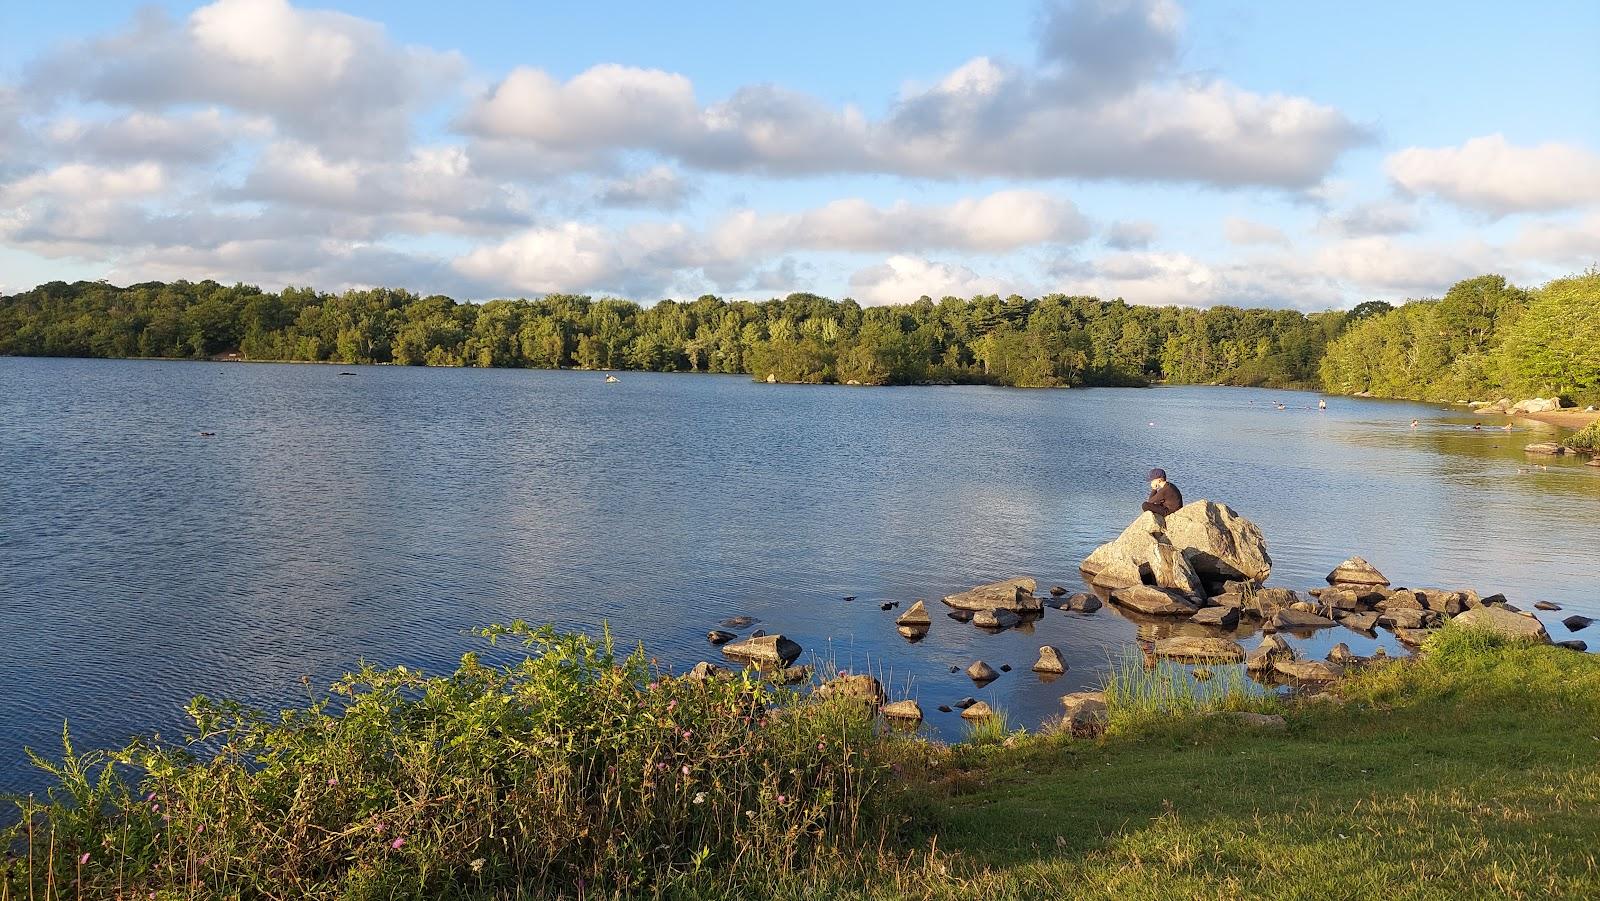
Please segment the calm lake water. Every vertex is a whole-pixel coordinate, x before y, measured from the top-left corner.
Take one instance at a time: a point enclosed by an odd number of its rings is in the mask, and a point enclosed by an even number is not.
[[[1088,616],[1051,611],[1033,627],[992,635],[945,618],[936,598],[974,584],[1024,574],[1079,590],[1078,561],[1136,516],[1150,466],[1165,466],[1187,498],[1225,501],[1263,528],[1276,565],[1270,584],[1307,589],[1350,553],[1363,554],[1398,584],[1503,590],[1517,604],[1554,600],[1567,611],[1541,615],[1557,639],[1570,611],[1599,617],[1600,470],[1558,460],[1532,469],[1521,446],[1560,432],[1522,420],[1514,433],[1472,430],[1469,414],[1418,404],[1338,399],[1318,413],[1315,395],[1228,388],[1032,391],[970,387],[870,389],[755,384],[743,377],[629,374],[608,386],[597,373],[385,368],[164,362],[0,359],[0,790],[39,786],[22,747],[56,751],[63,719],[81,747],[116,745],[134,734],[182,729],[181,704],[196,692],[276,706],[303,698],[302,675],[324,685],[359,660],[445,670],[476,643],[464,630],[517,617],[595,632],[603,622],[677,669],[720,656],[704,636],[724,618],[744,613],[802,643],[809,659],[880,672],[896,695],[920,698],[935,734],[958,736],[958,718],[932,709],[969,694],[997,703],[1030,727],[1058,709],[1061,694],[1094,685],[1138,627],[1109,608]],[[936,621],[924,642],[908,645],[879,601],[928,598]],[[1028,670],[1041,643],[1061,647],[1071,671],[1048,684]],[[1014,669],[982,690],[948,669],[978,658]],[[1299,645],[1319,651],[1342,639],[1360,653],[1394,641],[1333,629]]]

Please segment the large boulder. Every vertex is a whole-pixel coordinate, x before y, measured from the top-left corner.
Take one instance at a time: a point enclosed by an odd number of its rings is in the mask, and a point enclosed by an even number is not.
[[[838,698],[849,698],[863,701],[874,707],[884,702],[885,695],[879,680],[869,674],[843,674],[829,680],[816,688],[813,694],[819,699]]]
[[[1542,398],[1536,397],[1518,402],[1510,407],[1508,412],[1515,413],[1539,413],[1550,412],[1561,409],[1562,405],[1560,397]]]
[[[1550,639],[1544,627],[1536,617],[1494,606],[1486,606],[1467,611],[1456,617],[1455,622],[1464,625],[1484,628],[1509,638],[1549,644]]]
[[[1227,506],[1202,499],[1186,505],[1165,519],[1166,535],[1172,545],[1182,550],[1197,572],[1213,581],[1235,579],[1263,583],[1270,574],[1272,565],[1263,535],[1256,525]]]
[[[1018,612],[1037,612],[1043,609],[1042,600],[1034,596],[1037,584],[1032,578],[1017,578],[1000,582],[983,585],[943,598],[944,603],[953,608],[972,611],[1002,609]]]
[[[733,659],[765,666],[787,666],[800,656],[802,649],[800,645],[780,634],[772,634],[747,639],[722,646],[721,651],[724,655]]]
[[[1097,548],[1080,566],[1091,582],[1104,588],[1115,589],[1145,584],[1174,589],[1189,595],[1204,594],[1201,578],[1184,554],[1166,538],[1164,517],[1148,511],[1143,513],[1115,539]]]
[[[1138,612],[1153,615],[1169,615],[1192,616],[1198,608],[1185,595],[1170,589],[1164,589],[1146,585],[1136,585],[1114,591],[1111,596],[1113,601]]]
[[[1177,636],[1155,641],[1154,653],[1157,657],[1181,660],[1234,663],[1243,661],[1246,655],[1244,649],[1236,642],[1228,639],[1211,637]]]

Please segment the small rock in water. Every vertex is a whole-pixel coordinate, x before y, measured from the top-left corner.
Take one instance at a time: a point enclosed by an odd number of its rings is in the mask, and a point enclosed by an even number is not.
[[[977,699],[969,696],[955,702],[954,701],[953,707],[960,709],[966,709],[974,704],[978,703]]]
[[[1535,608],[1542,611],[1558,611],[1562,609],[1561,605],[1546,601],[1539,601],[1534,604]]]
[[[1237,625],[1241,614],[1238,608],[1222,606],[1203,608],[1190,617],[1190,622],[1202,625],[1226,628],[1232,628]]]
[[[919,599],[905,612],[896,619],[896,624],[900,626],[917,626],[926,627],[931,625],[931,619],[926,609],[924,601]]]
[[[981,683],[992,681],[998,678],[999,673],[982,660],[977,660],[967,668],[966,673],[973,681]]]
[[[937,710],[942,713],[948,713],[952,712],[953,708],[949,705],[942,704],[937,706]]]
[[[1329,662],[1344,665],[1356,659],[1356,657],[1346,643],[1340,641],[1330,650],[1326,658]]]
[[[1058,674],[1066,672],[1068,666],[1063,659],[1060,650],[1054,646],[1046,645],[1039,648],[1039,660],[1032,666],[1032,671],[1043,674]]]
[[[955,665],[951,665],[949,668],[949,673],[956,673],[960,671],[959,667]]]
[[[1012,667],[1008,664],[1003,664],[1000,668],[1001,672],[1010,672]]]
[[[751,633],[751,638],[757,638],[766,636],[768,633],[763,629],[758,629]]]
[[[1093,594],[1085,593],[1077,593],[1068,598],[1063,605],[1063,609],[1084,613],[1091,613],[1099,609],[1102,605],[1100,599]]]
[[[956,609],[948,612],[947,614],[950,618],[959,622],[970,622],[973,618],[973,610]]]
[[[987,703],[978,701],[964,709],[961,715],[963,718],[972,720],[988,718],[993,715],[993,711]]]
[[[1582,640],[1568,640],[1556,643],[1556,646],[1576,651],[1582,652],[1587,651],[1587,643]]]
[[[685,676],[691,681],[702,682],[719,676],[727,672],[723,668],[705,661],[700,661]]]
[[[775,664],[781,666],[787,666],[800,656],[802,649],[797,643],[781,635],[763,636],[754,636],[736,643],[723,645],[722,652],[725,656],[739,660],[761,664]]]
[[[897,633],[902,637],[914,643],[921,640],[927,636],[929,630],[927,626],[907,625],[901,625],[896,627]]]
[[[756,621],[751,617],[747,615],[737,615],[726,620],[721,624],[725,627],[733,629],[741,629],[753,624]]]
[[[880,713],[886,718],[912,720],[920,720],[924,717],[922,711],[917,701],[908,699],[883,705],[880,709]]]
[[[1050,589],[1050,594],[1055,597],[1060,597],[1067,594],[1067,589],[1057,584]]]
[[[852,602],[856,600],[856,596],[846,596],[842,598],[844,602]]]
[[[1595,621],[1588,617],[1574,614],[1562,620],[1563,625],[1571,631],[1577,631],[1585,628]]]
[[[1003,629],[1017,625],[1020,621],[1020,617],[1010,610],[992,609],[976,611],[972,618],[972,623],[980,628],[997,629]]]
[[[718,629],[709,631],[707,635],[709,642],[715,645],[719,645],[727,643],[737,637],[734,633]]]
[[[895,606],[891,603],[886,602],[880,604],[880,609],[886,611],[891,610]]]
[[[1362,557],[1353,556],[1338,565],[1325,579],[1333,585],[1373,586],[1390,584],[1388,579]]]

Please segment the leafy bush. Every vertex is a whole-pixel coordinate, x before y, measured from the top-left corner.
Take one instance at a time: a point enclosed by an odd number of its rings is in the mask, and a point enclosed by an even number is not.
[[[66,740],[61,764],[35,759],[55,777],[47,802],[17,801],[23,818],[0,838],[18,853],[0,869],[0,896],[27,897],[40,890],[67,897],[69,882],[86,897],[129,897],[170,890],[188,896],[327,898],[641,892],[710,884],[725,887],[770,871],[802,868],[824,849],[851,845],[871,827],[890,767],[870,712],[854,704],[805,701],[752,672],[698,682],[659,673],[642,651],[617,656],[610,642],[518,624],[482,630],[487,639],[518,638],[535,651],[495,666],[470,653],[450,675],[429,677],[408,668],[361,668],[308,707],[271,716],[236,704],[197,698],[190,706],[196,733],[180,746],[138,741],[119,752],[78,754]]]
[[[1595,453],[1600,453],[1600,421],[1597,421],[1568,437],[1564,443],[1567,447],[1577,450]]]

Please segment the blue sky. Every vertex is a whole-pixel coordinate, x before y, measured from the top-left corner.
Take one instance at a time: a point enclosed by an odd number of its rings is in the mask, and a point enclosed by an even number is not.
[[[0,291],[57,279],[203,278],[325,288],[388,284],[476,299],[571,290],[649,300],[711,293],[756,299],[801,289],[877,303],[980,293],[1087,293],[1145,303],[1265,305],[1316,309],[1438,293],[1457,279],[1492,270],[1531,285],[1600,263],[1600,3],[1281,4],[1112,0],[1066,2],[749,4],[289,3],[284,0],[221,0],[215,4],[82,2],[61,6],[7,4],[0,21]]]

